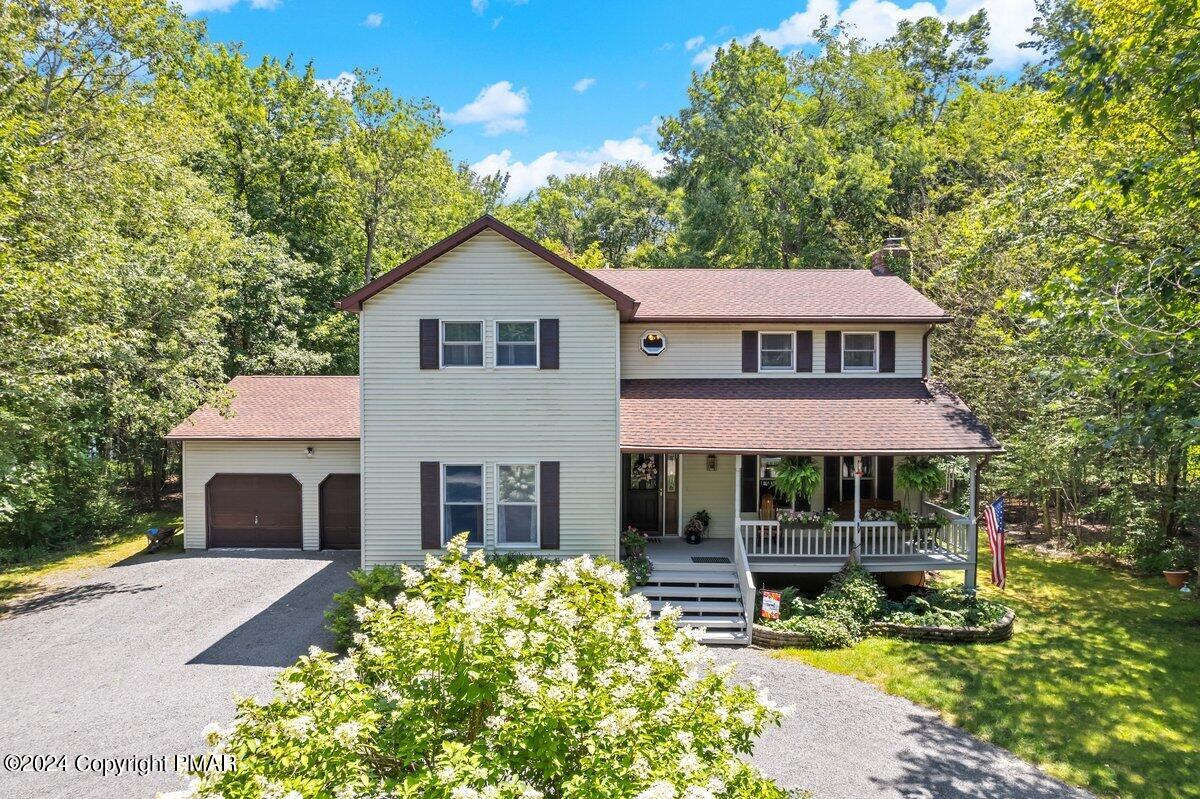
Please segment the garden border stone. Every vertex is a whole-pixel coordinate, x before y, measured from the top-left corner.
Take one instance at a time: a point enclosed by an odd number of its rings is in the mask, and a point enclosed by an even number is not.
[[[879,621],[872,622],[868,627],[867,634],[935,643],[994,643],[1007,640],[1013,636],[1015,612],[1009,607],[1003,616],[991,626],[966,628],[931,626],[911,626]],[[810,637],[802,633],[775,629],[754,622],[752,644],[766,648],[801,647],[811,647],[815,644]]]

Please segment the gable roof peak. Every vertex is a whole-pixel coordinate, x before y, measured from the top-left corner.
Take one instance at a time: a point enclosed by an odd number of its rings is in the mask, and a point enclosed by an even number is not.
[[[486,230],[492,231],[614,301],[623,319],[631,318],[638,304],[634,299],[615,287],[586,271],[488,214],[484,215],[400,265],[385,273],[336,303],[335,307],[354,313],[361,311],[364,302],[381,291]]]

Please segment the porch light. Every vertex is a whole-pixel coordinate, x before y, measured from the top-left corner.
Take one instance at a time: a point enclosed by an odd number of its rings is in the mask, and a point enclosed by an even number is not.
[[[662,353],[666,347],[666,338],[662,333],[656,330],[650,330],[643,333],[641,344],[641,348],[644,353],[649,356],[656,356]]]
[[[706,467],[707,471],[713,472],[717,471],[717,456],[714,454],[709,454],[706,459]]]

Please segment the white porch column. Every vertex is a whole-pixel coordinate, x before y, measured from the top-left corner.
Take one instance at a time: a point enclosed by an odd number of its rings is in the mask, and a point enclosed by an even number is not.
[[[854,474],[854,519],[853,548],[851,558],[854,562],[859,562],[861,555],[861,532],[860,528],[861,520],[860,508],[861,502],[861,481],[862,461],[861,456],[854,456],[852,463]]]
[[[735,464],[734,475],[735,484],[733,517],[734,521],[734,529],[733,534],[737,536],[741,535],[741,521],[740,517],[741,497],[741,468],[742,458],[740,454],[733,454]]]
[[[970,455],[968,459],[969,465],[969,504],[967,516],[968,520],[968,536],[967,545],[969,566],[965,573],[964,588],[969,593],[976,592],[977,576],[977,551],[978,547],[977,524],[978,482],[977,455]]]

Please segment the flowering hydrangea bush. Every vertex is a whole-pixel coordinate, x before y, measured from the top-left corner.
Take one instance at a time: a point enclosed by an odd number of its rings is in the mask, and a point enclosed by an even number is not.
[[[458,538],[444,559],[429,558],[424,572],[402,569],[404,588],[394,602],[370,600],[358,610],[362,627],[345,658],[315,649],[280,674],[271,700],[239,699],[237,719],[229,730],[210,727],[205,733],[215,753],[234,755],[238,768],[227,773],[198,774],[186,795],[240,799],[419,797],[423,799],[534,799],[541,796],[586,799],[771,799],[788,795],[740,759],[767,725],[779,723],[783,714],[760,689],[733,681],[731,667],[716,667],[690,633],[677,629],[673,614],[652,621],[644,597],[626,594],[626,576],[620,568],[585,557],[540,567],[532,561],[507,572],[485,562],[479,551],[467,558],[464,538]]]

